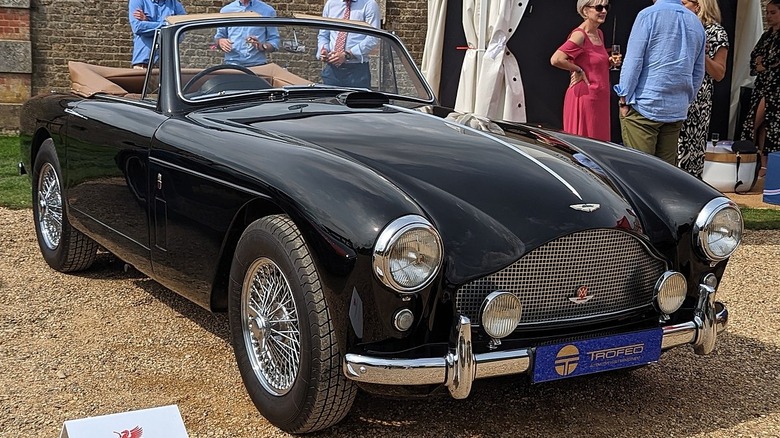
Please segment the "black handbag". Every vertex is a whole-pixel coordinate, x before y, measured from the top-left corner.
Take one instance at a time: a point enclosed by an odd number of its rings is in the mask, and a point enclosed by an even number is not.
[[[739,178],[739,170],[741,159],[741,154],[756,154],[756,161],[755,170],[752,181],[749,188],[741,193],[750,192],[757,182],[761,166],[761,154],[757,147],[749,140],[741,140],[733,142],[732,149],[736,156],[736,181],[733,192],[738,193],[737,188],[745,183]]]

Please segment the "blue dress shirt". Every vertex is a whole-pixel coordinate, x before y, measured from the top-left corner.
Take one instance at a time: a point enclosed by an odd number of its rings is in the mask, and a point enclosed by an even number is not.
[[[381,27],[381,14],[378,3],[374,0],[346,0],[351,2],[349,20],[365,22],[377,29]],[[378,43],[378,39],[364,34],[347,34],[346,49],[353,55],[353,59],[345,63],[360,63],[368,61],[368,55]],[[322,17],[343,19],[346,9],[345,0],[327,0],[323,9]],[[318,44],[317,57],[319,58],[323,48],[330,52],[335,46],[337,37],[339,32],[335,31],[321,30],[318,35]]]
[[[249,36],[256,38],[259,42],[271,44],[276,51],[279,47],[280,37],[277,27],[224,27],[218,28],[215,37],[215,41],[221,38],[228,38],[232,44],[232,51],[225,53],[224,63],[246,66],[262,65],[267,63],[267,53],[246,42]],[[221,8],[220,13],[249,12],[255,12],[264,17],[275,17],[276,13],[273,7],[259,0],[251,0],[246,6],[239,0],[237,0]]]
[[[163,26],[167,17],[173,15],[185,15],[186,11],[182,5],[178,0],[129,0],[128,4],[129,14],[129,20],[133,34],[133,47],[132,64],[148,64],[155,30]],[[133,12],[140,8],[148,18],[144,21],[138,20],[133,17]]]
[[[668,123],[686,120],[689,105],[695,98],[704,78],[705,31],[698,17],[683,6],[679,0],[657,0],[654,5],[644,9],[638,14],[630,34],[627,50],[622,64],[619,84],[615,85],[614,89],[618,96],[625,96],[626,103],[646,118],[657,122]]]

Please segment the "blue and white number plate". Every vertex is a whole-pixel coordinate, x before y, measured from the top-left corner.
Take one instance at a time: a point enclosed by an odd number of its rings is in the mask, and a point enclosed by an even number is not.
[[[539,347],[536,349],[534,363],[533,382],[536,383],[646,364],[659,361],[661,352],[662,328],[625,334]]]

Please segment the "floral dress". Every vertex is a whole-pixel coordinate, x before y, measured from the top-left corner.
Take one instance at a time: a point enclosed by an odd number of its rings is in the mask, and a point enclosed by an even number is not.
[[[751,53],[750,74],[756,76],[754,89],[752,93],[750,110],[744,122],[741,138],[754,141],[753,134],[756,111],[761,99],[765,98],[765,121],[767,134],[764,144],[764,153],[780,151],[780,32],[769,29],[761,37]],[[767,69],[760,73],[756,71],[756,60],[759,56],[763,57],[763,65]]]
[[[709,74],[705,74],[703,82],[694,101],[689,107],[687,117],[682,126],[678,142],[678,151],[677,155],[678,166],[682,169],[701,179],[704,166],[706,143],[711,117],[713,101],[713,79]],[[723,26],[717,23],[709,23],[705,28],[707,47],[707,56],[713,58],[719,49],[729,47],[727,34]]]

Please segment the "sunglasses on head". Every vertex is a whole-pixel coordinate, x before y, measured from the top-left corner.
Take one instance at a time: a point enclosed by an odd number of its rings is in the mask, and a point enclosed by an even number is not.
[[[606,5],[598,4],[600,5],[590,6],[589,7],[593,8],[598,12],[608,11],[610,6],[608,4]]]

